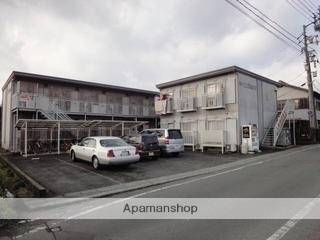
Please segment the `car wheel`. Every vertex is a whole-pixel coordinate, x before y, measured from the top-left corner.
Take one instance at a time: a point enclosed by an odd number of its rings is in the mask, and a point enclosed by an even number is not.
[[[93,157],[92,164],[93,164],[93,168],[96,169],[100,169],[100,166],[99,161],[97,157]]]
[[[77,159],[74,151],[71,151],[71,160],[75,162],[76,160],[77,162]]]

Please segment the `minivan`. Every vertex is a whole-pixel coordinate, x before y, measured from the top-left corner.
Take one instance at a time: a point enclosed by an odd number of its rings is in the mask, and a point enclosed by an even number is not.
[[[159,128],[156,128],[152,129],[146,129],[139,133],[142,134],[156,134],[158,137],[159,144],[161,152],[161,153],[166,154],[171,154],[177,156],[182,152],[184,152],[184,141],[180,129],[171,129]]]
[[[147,158],[156,159],[159,157],[160,153],[160,148],[158,139],[156,134],[142,134],[136,137],[132,137],[126,142],[129,143],[131,145],[135,146],[137,149],[141,158]]]

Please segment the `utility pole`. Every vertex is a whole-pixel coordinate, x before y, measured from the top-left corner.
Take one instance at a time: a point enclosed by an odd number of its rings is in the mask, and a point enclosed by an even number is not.
[[[310,57],[308,47],[308,38],[306,32],[307,25],[303,25],[303,30],[304,46],[304,50],[306,62],[306,67],[305,67],[307,74],[308,93],[309,105],[309,112],[310,126],[311,134],[314,135],[314,132],[317,127],[317,122],[316,115],[314,98],[313,83],[311,73]]]

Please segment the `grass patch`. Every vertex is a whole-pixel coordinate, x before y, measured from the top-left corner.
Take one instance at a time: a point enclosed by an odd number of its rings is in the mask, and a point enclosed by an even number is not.
[[[6,190],[7,190],[14,195],[14,197],[22,198],[33,197],[33,192],[28,189],[24,181],[20,177],[15,174],[15,172],[10,169],[7,165],[2,162],[0,162],[0,197],[6,197]]]
[[[29,198],[34,196],[33,192],[28,189],[24,181],[11,170],[7,165],[2,162],[0,162],[0,197],[3,198],[8,197],[7,195],[7,191],[8,191],[14,195],[14,197],[23,198]],[[4,227],[8,227],[12,224],[16,224],[17,220],[4,219],[0,219],[0,229]]]

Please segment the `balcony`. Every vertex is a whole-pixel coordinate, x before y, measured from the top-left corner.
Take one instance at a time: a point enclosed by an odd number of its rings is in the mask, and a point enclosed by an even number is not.
[[[221,109],[225,108],[224,98],[224,94],[222,93],[216,93],[218,94],[202,96],[202,107],[200,108],[208,110],[215,109]]]
[[[192,112],[197,110],[196,105],[196,98],[192,97],[188,98],[185,98],[176,100],[176,111],[179,112]]]
[[[40,95],[14,94],[12,97],[12,109],[16,108],[35,109],[40,109],[45,111],[49,111],[56,107],[62,111],[68,114],[85,114],[83,113],[91,114],[114,115],[143,116],[154,116],[155,112],[153,106],[127,105],[120,103],[112,103],[100,102],[84,101],[68,99],[60,98],[50,98],[46,96]]]
[[[170,114],[174,112],[174,102],[172,98],[168,98],[170,99],[160,100],[155,101],[155,108],[156,114],[161,115]]]

